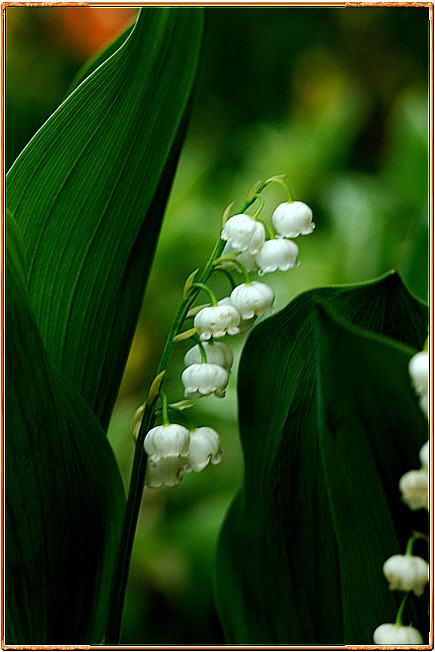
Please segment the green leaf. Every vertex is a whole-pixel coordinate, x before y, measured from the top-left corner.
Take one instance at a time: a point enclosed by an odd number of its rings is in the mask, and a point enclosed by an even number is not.
[[[258,325],[248,339],[239,367],[239,416],[245,463],[245,479],[224,523],[219,542],[216,581],[217,605],[228,643],[310,645],[371,644],[373,631],[379,623],[394,620],[400,596],[389,592],[381,568],[385,558],[404,549],[414,515],[400,502],[398,480],[405,471],[418,467],[418,450],[427,437],[427,426],[407,376],[407,364],[413,351],[422,347],[427,334],[427,308],[411,296],[395,273],[375,282],[359,285],[317,289],[301,295],[282,311]],[[416,613],[411,611],[414,624],[420,623]]]
[[[50,366],[30,308],[24,273],[23,247],[16,223],[8,215],[6,259],[6,427],[5,450],[6,473],[5,530],[6,609],[5,638],[7,644],[55,644],[100,643],[105,631],[111,580],[125,505],[124,487],[112,450],[99,423],[91,411],[67,380]]]
[[[22,231],[26,253],[31,304],[50,362],[68,378],[94,411],[105,429],[108,422],[128,353],[154,252],[164,209],[184,133],[202,36],[203,12],[201,8],[149,8],[141,9],[137,23],[123,45],[88,77],[65,101],[37,133],[13,165],[7,176],[7,203]]]
[[[429,263],[430,259],[429,244],[429,211],[427,206],[419,218],[413,226],[406,254],[401,267],[401,274],[404,279],[412,291],[421,299],[427,302],[429,298]]]

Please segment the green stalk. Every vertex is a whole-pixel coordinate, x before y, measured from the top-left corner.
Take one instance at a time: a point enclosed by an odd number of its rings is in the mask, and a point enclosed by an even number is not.
[[[146,435],[154,420],[154,400],[152,404],[146,403],[143,414],[135,450],[127,501],[116,566],[113,578],[111,597],[108,615],[108,623],[106,632],[105,643],[109,645],[119,645],[122,613],[129,568],[145,480],[147,457],[143,446]],[[179,332],[189,310],[200,292],[200,288],[194,288],[187,298],[183,300],[179,307],[170,330],[156,375],[167,369],[175,346],[174,338]],[[205,285],[214,268],[214,260],[221,255],[225,245],[224,241],[219,238],[198,282]],[[243,213],[255,200],[254,198],[245,202],[238,213]],[[262,191],[267,184],[263,183],[259,188],[258,192]]]

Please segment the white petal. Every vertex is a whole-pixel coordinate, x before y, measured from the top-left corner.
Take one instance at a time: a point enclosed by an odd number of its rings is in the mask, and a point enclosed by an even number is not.
[[[211,460],[212,465],[219,463],[221,456],[221,446],[220,439],[217,432],[213,429],[208,427],[202,427],[190,432],[190,440],[187,472],[194,471],[198,472],[205,468]]]
[[[290,240],[278,239],[266,241],[256,257],[256,261],[260,269],[259,273],[260,277],[266,273],[273,272],[277,270],[285,271],[289,269],[297,266],[298,248],[296,244]]]
[[[245,283],[236,287],[231,294],[231,301],[241,314],[243,319],[250,319],[255,316],[261,316],[271,309],[274,299],[274,291],[266,284],[254,281],[250,284]]]
[[[231,349],[225,344],[221,342],[215,342],[209,343],[205,342],[203,346],[205,351],[207,362],[221,366],[229,372],[233,363],[233,355]],[[186,354],[184,360],[186,366],[196,363],[198,364],[202,362],[200,350],[198,344],[189,350]]]
[[[185,387],[185,397],[192,396],[206,396],[214,393],[221,398],[225,395],[225,389],[228,382],[228,372],[217,364],[203,363],[191,365],[185,369],[182,375],[182,381]]]
[[[383,572],[389,583],[390,590],[413,591],[417,596],[421,596],[428,581],[429,569],[428,563],[421,557],[410,555],[394,555],[385,561],[383,568]]]
[[[181,475],[182,471],[186,470],[187,466],[186,458],[174,457],[166,457],[156,461],[151,458],[148,459],[147,463],[146,476],[145,481],[147,486],[155,488],[163,486],[172,487],[178,485],[181,479]]]
[[[412,470],[404,474],[401,478],[399,484],[399,488],[402,494],[402,499],[408,506],[411,510],[428,509],[428,469],[424,468],[419,470]]]
[[[188,429],[178,424],[171,424],[167,425],[162,425],[155,427],[148,432],[145,438],[144,445],[145,451],[154,461],[158,461],[161,457],[176,457],[180,455],[187,455],[190,438]]]
[[[250,253],[256,253],[265,239],[265,233],[264,226],[246,214],[239,214],[229,218],[224,227],[221,234],[221,239],[228,241],[233,250],[238,251],[244,251],[249,250]]]
[[[423,639],[419,631],[412,627],[403,626],[390,623],[386,623],[381,625],[374,631],[373,638],[375,644],[380,645],[416,645],[423,644]]]
[[[314,223],[312,223],[312,211],[305,203],[297,201],[289,203],[284,203],[279,205],[272,216],[272,220],[279,237],[293,238],[302,235],[311,234],[315,227]]]

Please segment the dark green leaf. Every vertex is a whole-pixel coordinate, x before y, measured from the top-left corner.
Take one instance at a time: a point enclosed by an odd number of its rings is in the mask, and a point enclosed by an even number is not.
[[[401,502],[397,483],[404,472],[418,466],[418,451],[427,436],[427,426],[407,376],[407,365],[412,352],[422,347],[427,334],[427,308],[410,296],[397,275],[392,274],[375,283],[313,290],[297,298],[289,306],[254,329],[243,352],[239,372],[239,407],[241,435],[245,460],[245,479],[225,521],[219,544],[216,582],[218,607],[228,643],[312,645],[371,644],[373,631],[378,624],[394,619],[399,597],[389,592],[380,567],[387,556],[403,550],[411,530],[411,513]],[[413,622],[418,625],[417,614],[412,612]]]
[[[30,308],[24,274],[23,249],[18,229],[12,218],[8,218],[6,272],[6,429],[5,449],[6,469],[6,622],[5,639],[7,644],[73,644],[100,643],[105,632],[110,585],[125,505],[124,489],[114,455],[97,420],[83,400],[64,378],[50,366]]]
[[[163,213],[185,128],[190,95],[196,70],[202,33],[203,13],[201,8],[149,8],[142,9],[136,26],[122,46],[87,78],[65,101],[34,137],[9,171],[7,179],[7,204],[22,230],[29,271],[29,290],[32,307],[50,362],[66,376],[86,400],[103,425],[107,425],[129,349],[154,251]]]

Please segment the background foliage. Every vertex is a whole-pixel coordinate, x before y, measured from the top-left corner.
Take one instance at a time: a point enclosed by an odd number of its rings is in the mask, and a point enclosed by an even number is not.
[[[174,184],[143,309],[108,435],[127,481],[133,448],[129,432],[130,419],[152,377],[186,276],[203,263],[219,231],[220,216],[230,201],[240,202],[255,180],[286,172],[293,195],[313,206],[317,228],[313,236],[300,242],[301,268],[271,279],[280,308],[302,291],[320,285],[368,280],[393,267],[402,271],[418,295],[427,297],[427,276],[413,265],[415,249],[421,262],[427,252],[427,135],[428,15],[427,8],[209,8],[206,38],[193,115]],[[225,513],[242,477],[242,461],[236,423],[235,373],[225,402],[212,398],[195,407],[198,423],[213,422],[222,435],[225,456],[221,464],[194,477],[186,477],[177,490],[145,491],[127,598],[123,638],[126,643],[210,644],[224,641],[212,603],[210,574],[217,535]],[[6,14],[7,60],[6,72],[7,166],[63,98],[83,62],[131,16],[132,11],[115,9],[7,7]],[[181,396],[180,372],[184,350],[181,346],[171,373],[174,399]],[[285,198],[276,190],[270,190],[266,211]],[[227,292],[227,287],[216,280],[216,289]]]

